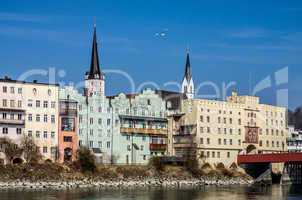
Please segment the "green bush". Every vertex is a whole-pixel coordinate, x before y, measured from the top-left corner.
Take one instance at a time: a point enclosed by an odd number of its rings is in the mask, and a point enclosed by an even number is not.
[[[158,171],[163,171],[164,169],[164,164],[162,162],[160,157],[152,157],[151,159],[150,157],[149,164],[149,165],[153,167]]]
[[[96,171],[96,167],[95,158],[93,154],[88,148],[84,147],[80,147],[80,148],[77,153],[77,158],[78,166],[80,166],[81,171],[84,172],[94,172]]]

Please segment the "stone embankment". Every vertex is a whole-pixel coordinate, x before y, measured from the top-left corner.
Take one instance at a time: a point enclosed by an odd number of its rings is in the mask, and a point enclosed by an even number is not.
[[[20,188],[27,189],[65,189],[88,188],[125,188],[136,188],[140,187],[144,188],[153,187],[176,188],[191,187],[198,187],[208,185],[224,186],[235,185],[247,185],[252,184],[253,181],[249,179],[245,179],[239,177],[235,178],[231,178],[219,179],[210,178],[190,179],[186,180],[168,179],[155,178],[153,179],[145,179],[143,180],[139,179],[101,180],[93,180],[89,179],[69,181],[42,181],[32,182],[28,181],[18,180],[3,182],[0,181],[0,189],[16,189]]]

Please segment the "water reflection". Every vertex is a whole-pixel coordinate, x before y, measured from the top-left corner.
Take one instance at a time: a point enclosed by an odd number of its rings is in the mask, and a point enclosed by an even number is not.
[[[217,187],[210,186],[198,188],[178,189],[168,189],[170,190],[162,189],[139,189],[117,190],[104,190],[88,189],[59,191],[49,190],[40,191],[18,190],[4,190],[0,191],[0,200],[11,200],[15,199],[22,200],[41,200],[39,199],[48,200],[195,200],[199,199],[206,200],[229,200],[272,199],[276,200],[281,199],[302,199],[302,186],[284,186],[274,185],[271,187]]]

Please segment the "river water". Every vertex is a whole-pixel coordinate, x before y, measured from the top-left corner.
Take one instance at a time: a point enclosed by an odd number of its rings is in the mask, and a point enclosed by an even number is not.
[[[59,191],[49,190],[34,191],[26,190],[0,190],[0,199],[3,200],[52,200],[195,200],[199,199],[206,200],[240,200],[253,199],[251,200],[259,199],[263,200],[268,199],[272,200],[285,199],[293,200],[302,199],[302,186],[286,186],[274,185],[270,187],[247,187],[239,186],[223,187],[207,186],[199,188],[175,189],[126,189],[121,190],[115,189],[110,190],[106,189],[99,190],[95,189],[83,189]]]

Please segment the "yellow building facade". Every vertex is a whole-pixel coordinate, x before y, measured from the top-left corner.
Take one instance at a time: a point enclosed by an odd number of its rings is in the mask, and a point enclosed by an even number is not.
[[[259,103],[259,97],[251,96],[239,96],[234,91],[231,96],[225,101],[210,100],[204,99],[183,99],[181,111],[182,115],[174,118],[173,123],[170,123],[170,132],[173,136],[173,141],[170,146],[173,155],[180,156],[188,152],[189,150],[195,153],[200,162],[207,162],[214,165],[221,162],[228,166],[235,162],[238,154],[265,153],[282,152],[287,150],[286,140],[287,134],[286,108]]]

